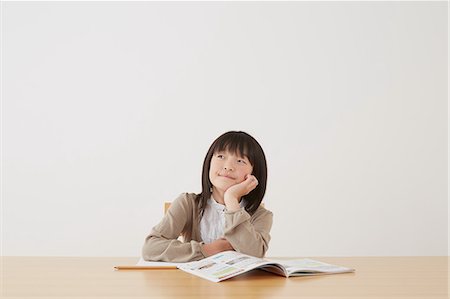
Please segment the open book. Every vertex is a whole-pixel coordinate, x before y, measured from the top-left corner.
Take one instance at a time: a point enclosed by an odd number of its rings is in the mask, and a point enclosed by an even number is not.
[[[179,269],[214,282],[219,282],[255,269],[261,269],[279,275],[287,277],[296,276],[300,276],[341,273],[354,272],[354,269],[347,268],[333,265],[309,259],[289,260],[278,260],[280,261],[262,259],[233,251],[225,251],[195,262],[184,263],[177,266]]]

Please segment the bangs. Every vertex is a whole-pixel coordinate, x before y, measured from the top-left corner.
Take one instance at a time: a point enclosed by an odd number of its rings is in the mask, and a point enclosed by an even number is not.
[[[252,165],[254,164],[254,158],[250,150],[249,150],[252,146],[252,140],[251,140],[245,136],[238,134],[231,134],[226,136],[221,136],[224,138],[219,138],[216,143],[212,148],[212,152],[215,153],[223,151],[227,151],[236,155],[239,156],[248,158]]]

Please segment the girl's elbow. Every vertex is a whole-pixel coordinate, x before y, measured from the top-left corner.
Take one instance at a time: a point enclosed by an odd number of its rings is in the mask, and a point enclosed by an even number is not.
[[[264,258],[266,253],[268,249],[268,247],[265,243],[262,247],[262,248],[259,253],[258,257],[260,258]]]
[[[142,248],[141,255],[142,253],[142,258],[147,261],[152,261],[157,260],[161,253],[156,243],[154,238],[147,238]]]
[[[264,257],[266,253],[268,248],[267,244],[261,244],[263,245],[257,248],[249,248],[247,251],[247,252],[242,251],[242,253],[250,255],[256,257],[260,258],[264,258]]]

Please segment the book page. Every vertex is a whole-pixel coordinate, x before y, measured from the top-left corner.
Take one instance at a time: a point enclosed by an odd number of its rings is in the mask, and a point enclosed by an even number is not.
[[[141,257],[137,263],[138,264],[132,265],[118,265],[114,266],[115,271],[116,270],[135,270],[154,269],[177,269],[177,266],[183,264],[183,263],[162,262],[160,261],[146,261]]]
[[[136,266],[151,267],[157,267],[172,266],[176,266],[184,264],[187,264],[185,263],[176,263],[170,262],[152,261],[146,261],[141,257],[136,265]]]
[[[264,265],[270,263],[262,259],[250,256],[233,251],[226,251],[209,257],[196,262],[187,263],[178,267],[179,269],[212,281],[217,282],[233,277]]]
[[[306,259],[290,260],[278,260],[276,261],[284,266],[291,277],[292,276],[314,275],[321,274],[328,274],[339,273],[354,272],[354,269],[352,269],[335,265],[329,264],[315,260],[304,258]]]

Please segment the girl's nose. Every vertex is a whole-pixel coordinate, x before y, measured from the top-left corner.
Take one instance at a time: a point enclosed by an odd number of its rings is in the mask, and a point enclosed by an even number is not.
[[[224,169],[228,171],[232,171],[234,169],[230,166],[224,166]]]

